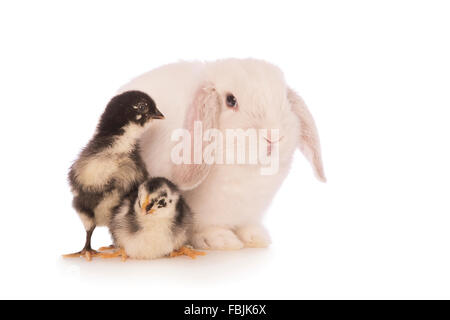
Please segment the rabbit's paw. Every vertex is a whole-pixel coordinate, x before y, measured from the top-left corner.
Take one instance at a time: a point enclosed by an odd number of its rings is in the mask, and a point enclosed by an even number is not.
[[[199,249],[222,250],[236,250],[240,249],[244,247],[243,243],[239,240],[237,236],[230,230],[225,228],[215,227],[210,227],[202,230],[194,234],[192,239],[192,243],[195,248]]]
[[[271,242],[270,236],[264,227],[256,225],[241,227],[236,230],[237,235],[243,243],[244,243],[245,247],[256,248],[264,248],[269,246]]]

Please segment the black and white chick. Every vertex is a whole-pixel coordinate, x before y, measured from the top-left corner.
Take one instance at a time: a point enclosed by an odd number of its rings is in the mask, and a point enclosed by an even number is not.
[[[141,184],[138,189],[128,195],[114,211],[109,225],[116,251],[108,254],[106,253],[101,257],[110,258],[121,256],[123,261],[128,257],[135,259],[153,259],[168,256],[186,255],[192,258],[206,253],[193,250],[187,246],[189,240],[192,233],[193,215],[177,187],[170,180],[160,177],[155,177]]]
[[[83,256],[88,260],[99,253],[91,248],[91,237],[96,226],[104,226],[109,224],[112,210],[119,204],[124,196],[136,188],[149,177],[139,153],[139,139],[153,119],[164,119],[163,115],[157,108],[151,97],[141,91],[127,91],[112,98],[101,117],[97,127],[96,133],[71,167],[69,174],[69,181],[73,195],[73,205],[81,220],[86,231],[86,239],[84,248],[79,252],[67,255],[64,257],[76,257]]]

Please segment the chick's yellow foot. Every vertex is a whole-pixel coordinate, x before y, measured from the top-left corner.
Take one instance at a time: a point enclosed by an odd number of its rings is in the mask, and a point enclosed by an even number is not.
[[[108,259],[112,258],[121,257],[122,261],[126,261],[128,257],[124,249],[123,248],[119,248],[113,252],[99,252],[97,256],[98,256],[104,259]]]
[[[94,257],[95,257],[99,255],[99,252],[95,250],[91,249],[84,249],[80,251],[75,253],[62,255],[65,258],[69,258],[84,257],[87,261],[91,261],[93,256]]]
[[[109,245],[111,246],[104,246],[99,248],[98,251],[107,251],[116,249],[117,248],[113,245]]]
[[[170,257],[175,257],[183,255],[189,256],[190,258],[195,259],[196,257],[201,255],[202,256],[206,255],[206,253],[201,251],[197,251],[185,246],[184,246],[179,249],[174,251],[170,254]]]

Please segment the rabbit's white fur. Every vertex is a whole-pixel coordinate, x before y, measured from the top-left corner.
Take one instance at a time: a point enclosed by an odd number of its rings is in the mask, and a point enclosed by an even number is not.
[[[251,59],[228,59],[211,62],[181,62],[164,66],[149,72],[133,80],[119,91],[135,89],[149,93],[167,120],[157,122],[145,133],[141,141],[142,154],[151,175],[163,176],[179,184],[185,191],[186,200],[196,215],[194,236],[192,242],[195,247],[206,249],[238,249],[244,246],[253,247],[265,247],[271,242],[267,232],[261,224],[262,216],[282,182],[288,173],[295,149],[299,146],[311,162],[319,179],[325,180],[322,167],[319,142],[314,122],[302,100],[286,85],[283,74],[277,67],[264,61]],[[279,129],[282,139],[279,143],[279,171],[273,175],[260,175],[260,164],[195,166],[177,167],[170,158],[172,148],[177,142],[171,141],[171,134],[174,129],[190,126],[186,119],[192,118],[192,114],[201,114],[205,117],[210,117],[210,127],[216,127],[223,131],[228,128],[236,128]],[[234,94],[238,102],[238,112],[226,107],[225,98],[228,93]],[[195,108],[205,108],[216,115],[205,115],[201,112],[195,113]]]

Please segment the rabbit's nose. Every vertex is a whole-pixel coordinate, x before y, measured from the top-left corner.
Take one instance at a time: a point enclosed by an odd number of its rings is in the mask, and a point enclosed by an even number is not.
[[[263,138],[270,144],[279,142],[285,137],[283,136],[278,139],[279,140],[273,141],[268,138],[266,137]]]
[[[281,140],[283,137],[282,135],[280,138],[280,130],[277,128],[271,128],[269,129],[265,129],[267,130],[264,135],[263,133],[263,138],[269,143],[275,143],[281,141]]]
[[[283,136],[278,139],[279,140],[273,141],[265,137],[264,138],[267,142],[268,143],[266,152],[269,157],[272,153],[272,144],[280,142],[284,136]]]

